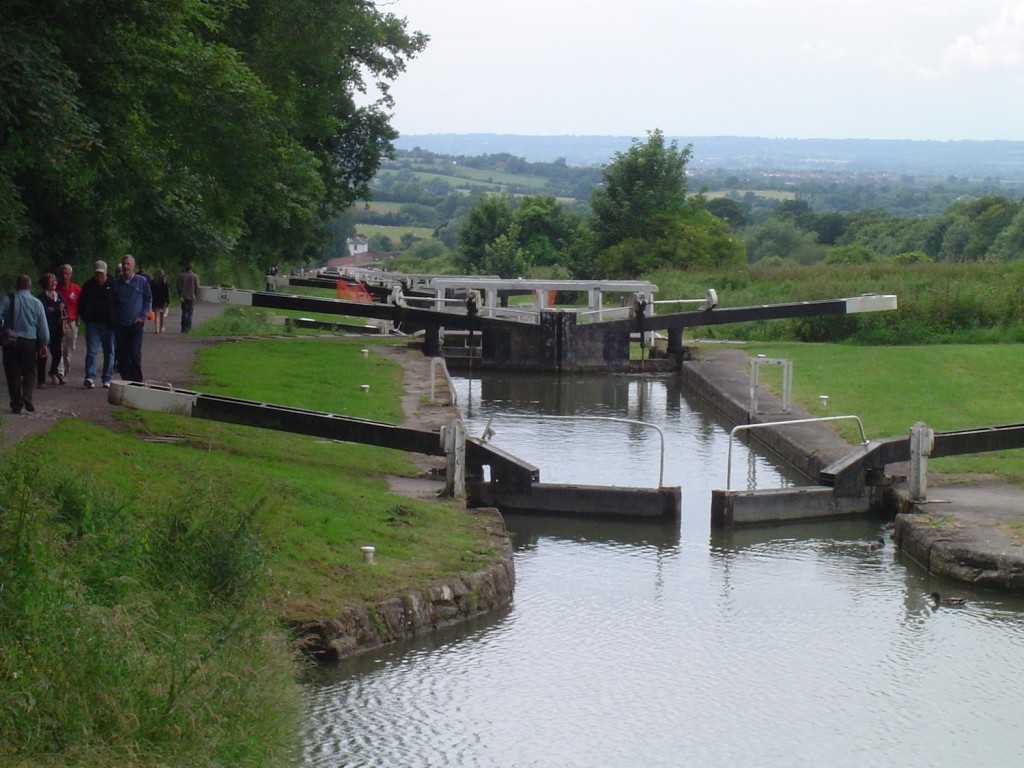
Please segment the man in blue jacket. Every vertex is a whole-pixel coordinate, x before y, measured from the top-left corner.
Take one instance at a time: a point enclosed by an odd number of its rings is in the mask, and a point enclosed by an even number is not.
[[[142,367],[142,350],[143,336],[148,313],[152,306],[152,295],[149,281],[144,277],[135,273],[135,258],[127,253],[121,260],[121,274],[113,280],[115,352],[119,372],[123,380],[139,382],[143,381]]]
[[[44,308],[40,300],[31,294],[31,280],[26,274],[16,278],[16,292],[0,297],[0,317],[4,318],[4,327],[13,331],[15,335],[8,344],[5,338],[2,352],[3,366],[7,382],[12,413],[18,414],[24,409],[29,412],[35,412],[32,394],[37,375],[38,358],[46,356],[50,336]]]

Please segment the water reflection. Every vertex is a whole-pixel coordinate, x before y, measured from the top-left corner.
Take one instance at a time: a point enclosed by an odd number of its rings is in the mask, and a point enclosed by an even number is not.
[[[531,514],[525,515],[510,514],[505,517],[508,529],[515,532],[512,543],[514,551],[533,548],[543,539],[561,539],[583,543],[598,544],[620,544],[635,547],[653,547],[662,552],[671,553],[678,549],[680,544],[679,527],[677,521],[667,521],[642,519],[638,521],[607,518],[592,520]]]
[[[540,466],[544,480],[561,473],[570,482],[612,482],[650,471],[657,440],[648,431],[563,425],[551,433],[550,422],[530,422],[530,415],[597,414],[656,421],[668,434],[667,483],[683,487],[683,520],[672,526],[529,516],[508,517],[515,550],[518,589],[508,612],[420,641],[344,662],[309,689],[307,766],[783,766],[946,765],[958,762],[1011,766],[1024,759],[1024,740],[1017,727],[1024,696],[1017,679],[1024,644],[1021,598],[939,582],[895,551],[878,519],[716,532],[708,526],[710,489],[724,486],[727,425],[681,395],[674,379],[506,377],[460,383],[460,400],[476,435],[492,416],[503,447]],[[792,482],[770,460],[739,448],[733,460],[745,462],[761,487]],[[934,609],[928,596],[932,591],[963,593],[971,601],[963,610]]]

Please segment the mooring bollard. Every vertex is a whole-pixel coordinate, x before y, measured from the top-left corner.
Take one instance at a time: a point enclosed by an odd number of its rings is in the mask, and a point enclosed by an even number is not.
[[[909,437],[910,457],[909,476],[908,481],[911,500],[916,501],[926,501],[927,489],[927,460],[934,447],[934,432],[923,423],[919,421],[910,430]]]
[[[441,436],[442,446],[446,455],[446,481],[444,495],[448,497],[458,496],[465,493],[466,487],[465,475],[466,471],[466,429],[461,419],[456,419],[441,429]]]
[[[373,564],[374,562],[375,546],[363,546],[359,548],[363,554],[363,562],[366,564]]]

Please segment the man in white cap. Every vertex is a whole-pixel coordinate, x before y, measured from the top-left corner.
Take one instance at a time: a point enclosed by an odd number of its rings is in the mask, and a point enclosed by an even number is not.
[[[103,351],[102,387],[109,388],[113,376],[114,354],[114,325],[112,282],[108,275],[106,261],[96,260],[93,267],[93,275],[83,284],[78,305],[79,317],[86,325],[85,388],[95,387],[97,354],[101,346]]]

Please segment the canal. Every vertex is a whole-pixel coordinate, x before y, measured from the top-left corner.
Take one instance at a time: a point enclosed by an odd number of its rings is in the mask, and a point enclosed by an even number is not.
[[[470,434],[480,436],[490,424],[494,444],[539,466],[542,481],[655,487],[664,455],[664,483],[682,486],[682,520],[667,525],[515,516],[506,519],[515,547],[516,593],[509,609],[466,626],[338,663],[307,688],[306,766],[849,766],[981,764],[1016,767],[1024,762],[1024,599],[999,591],[976,591],[934,578],[895,551],[880,520],[862,520],[713,533],[709,525],[710,490],[725,487],[729,425],[683,394],[675,377],[487,375],[457,379],[459,404]],[[765,457],[736,444],[732,458],[732,487],[777,487],[798,481]],[[965,609],[934,608],[928,595],[935,591],[967,596]],[[593,420],[599,416],[655,423],[663,432],[631,423]]]

